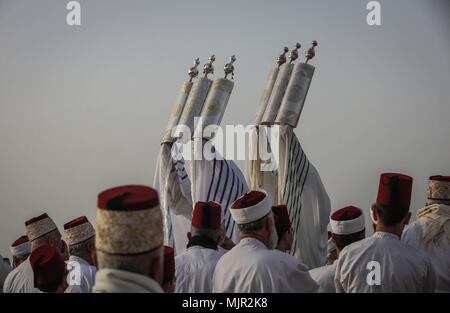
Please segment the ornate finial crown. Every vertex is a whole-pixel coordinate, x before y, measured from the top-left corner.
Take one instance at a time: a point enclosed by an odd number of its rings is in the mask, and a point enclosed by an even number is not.
[[[234,68],[233,64],[236,60],[235,54],[230,57],[230,62],[228,63],[224,66],[225,78],[230,74],[232,75],[232,79],[234,79]]]
[[[306,62],[304,63],[309,63],[307,62],[311,59],[315,56],[315,52],[314,47],[318,46],[317,45],[317,41],[313,40],[315,41],[312,41],[312,47],[307,50],[305,54],[306,56]]]
[[[197,68],[200,63],[200,62],[199,58],[198,58],[194,60],[194,66],[189,69],[188,74],[190,78],[190,80],[188,81],[192,82],[193,78],[197,77],[199,72]]]
[[[291,51],[289,55],[290,60],[290,64],[291,63],[298,58],[298,48],[299,50],[301,46],[300,43],[296,43],[296,45],[294,49],[292,50]]]
[[[215,60],[215,55],[213,55],[209,57],[209,62],[204,65],[203,72],[206,75],[203,77],[207,78],[208,74],[214,74],[214,68],[212,64]]]
[[[279,67],[286,62],[286,55],[285,57],[286,53],[290,50],[286,47],[283,48],[283,52],[279,57],[278,55],[277,62],[277,63]]]

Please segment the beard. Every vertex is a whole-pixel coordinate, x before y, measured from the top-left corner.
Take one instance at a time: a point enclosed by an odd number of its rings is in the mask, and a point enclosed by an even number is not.
[[[268,245],[269,250],[270,249],[275,249],[277,247],[278,241],[278,237],[277,232],[275,228],[276,227],[272,227],[272,229],[270,233]],[[275,225],[275,223],[274,223],[271,225]],[[273,217],[272,218],[273,220]]]

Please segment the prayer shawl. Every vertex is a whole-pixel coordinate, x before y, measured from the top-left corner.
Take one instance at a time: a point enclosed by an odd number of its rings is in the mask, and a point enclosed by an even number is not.
[[[423,251],[429,258],[434,268],[436,275],[436,292],[450,292],[450,256],[449,227],[450,227],[449,214],[450,206],[439,204],[434,204],[421,209],[417,212],[418,220],[405,227],[402,236],[402,241],[410,245]]]
[[[96,268],[88,263],[83,259],[76,256],[71,255],[67,263],[67,267],[69,270],[67,277],[68,287],[65,291],[65,293],[91,293],[93,286],[95,282]]]
[[[3,290],[4,293],[41,293],[41,291],[34,287],[34,274],[28,257],[24,262],[23,262],[16,268],[11,271],[6,278],[4,283]]]
[[[321,293],[336,293],[336,291],[334,283],[335,272],[336,266],[336,262],[330,265],[327,265],[310,270],[309,272],[311,276],[316,282],[319,286],[318,292]]]
[[[318,286],[308,272],[308,268],[296,258],[286,253],[276,250],[270,250],[260,241],[254,238],[244,238],[232,249],[220,258],[216,266],[213,277],[213,292],[218,293],[286,293],[317,292]]]
[[[163,293],[161,286],[154,280],[149,277],[132,272],[115,269],[102,269],[97,272],[95,284],[93,288],[93,293]]]
[[[189,178],[185,168],[183,159],[175,160],[172,158],[171,149],[176,149],[175,145],[164,143],[161,146],[157,162],[153,185],[155,189],[159,191],[160,199],[160,204],[163,215],[164,237],[164,244],[174,248],[176,254],[184,250],[187,243],[187,239],[186,235],[190,228],[190,223],[192,211],[191,186]]]
[[[250,153],[256,161],[247,162],[247,176],[250,180],[253,189],[261,188],[267,191],[274,203],[285,204],[288,210],[292,228],[294,232],[294,238],[290,254],[296,257],[312,269],[326,264],[327,250],[327,229],[331,208],[330,201],[317,170],[309,161],[298,139],[290,126],[279,126],[278,142],[279,160],[277,171],[261,171],[260,167],[261,161],[257,158],[260,141],[256,146],[258,136],[255,128],[250,134],[251,141],[250,148]]]
[[[342,250],[336,263],[335,282],[336,292],[354,293],[371,292],[376,293],[409,292],[413,293],[434,292],[436,284],[436,276],[432,265],[429,259],[419,250],[402,242],[395,234],[383,232],[375,232],[373,236],[353,243]],[[376,269],[379,263],[379,271]]]
[[[240,238],[240,234],[239,230],[231,216],[229,208],[235,200],[245,193],[249,191],[245,178],[238,166],[232,161],[226,160],[213,148],[214,157],[210,161],[204,157],[200,160],[191,160],[192,186],[193,203],[200,201],[214,201],[220,204],[222,208],[225,221],[226,231],[227,236],[235,243],[239,242]],[[193,149],[202,149],[200,145],[201,141],[194,142]],[[202,150],[194,150],[197,151],[204,151]]]
[[[198,246],[192,246],[182,253],[178,255],[175,259],[176,272],[175,273],[176,280],[175,291],[177,293],[212,293],[212,279],[215,267],[219,259],[226,252],[222,250],[215,250]]]
[[[418,210],[417,215],[416,232],[419,237],[419,241],[423,243],[426,250],[428,245],[433,244],[439,244],[440,239],[442,235],[447,241],[447,247],[450,243],[450,206],[442,204],[433,204]]]

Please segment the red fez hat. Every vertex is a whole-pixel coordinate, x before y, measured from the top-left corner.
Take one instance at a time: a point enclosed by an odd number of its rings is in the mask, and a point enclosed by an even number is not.
[[[29,242],[29,240],[27,236],[26,235],[22,235],[20,238],[13,242],[14,243],[10,246],[14,247],[18,246],[24,243]]]
[[[132,211],[139,210],[145,210],[159,205],[159,201],[158,192],[154,189],[149,187],[138,185],[128,185],[126,186],[122,186],[109,189],[102,192],[98,195],[98,208],[108,210],[117,210],[124,211],[128,210]]]
[[[33,218],[25,222],[26,229],[27,235],[30,241],[32,241],[57,229],[57,227],[53,220],[45,213],[41,215]]]
[[[275,224],[278,235],[281,239],[281,237],[284,233],[290,229],[291,225],[291,224],[288,211],[286,205],[276,205],[272,207],[272,210],[274,214]]]
[[[234,209],[245,208],[253,206],[262,201],[266,196],[263,192],[259,191],[251,191],[247,193],[246,193],[241,197],[234,202],[233,207]]]
[[[65,224],[64,225],[64,230],[66,238],[67,245],[70,246],[83,242],[95,236],[95,231],[93,226],[88,220],[86,216],[82,216],[75,219]]]
[[[219,229],[221,224],[221,205],[215,202],[210,201],[208,202],[197,202],[194,207],[194,210],[192,220],[192,226],[201,228],[210,229]]]
[[[164,277],[163,281],[164,283],[168,282],[172,280],[175,274],[175,266],[174,253],[174,249],[170,247],[166,246],[164,246]]]
[[[429,178],[427,190],[427,197],[430,204],[438,202],[443,203],[450,204],[450,176],[435,175],[430,177]]]
[[[431,176],[430,175],[429,180],[442,181],[446,182],[450,182],[450,176],[434,175],[435,176]]]
[[[89,222],[86,216],[82,216],[80,217],[75,219],[65,224],[64,225],[64,230],[70,229],[83,224]]]
[[[330,221],[330,225],[334,234],[340,235],[344,235],[356,233],[361,231],[365,229],[365,220],[363,215],[362,210],[354,206],[348,206],[338,210],[332,214]]]
[[[163,244],[163,226],[161,209],[159,206],[159,198],[158,193],[155,189],[141,185],[126,185],[105,190],[98,195],[98,204],[95,231],[96,229],[95,243],[96,249],[102,252],[112,254],[124,254],[129,255],[147,252],[159,247]]]
[[[413,181],[412,177],[406,175],[394,173],[382,173],[380,179],[377,200],[377,204],[386,207],[386,208],[403,209],[409,210],[410,203],[411,199],[412,183]]]
[[[62,278],[64,274],[65,270],[65,263],[63,259],[59,253],[51,246],[46,245],[39,247],[32,252],[30,256],[30,263],[34,273],[34,280],[35,286],[44,291],[45,291],[45,285],[53,284],[57,284]]]

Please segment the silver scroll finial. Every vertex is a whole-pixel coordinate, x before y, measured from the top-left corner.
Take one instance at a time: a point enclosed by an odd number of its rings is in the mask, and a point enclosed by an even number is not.
[[[236,60],[235,54],[230,57],[230,62],[228,63],[224,66],[225,78],[225,80],[230,73],[232,76],[231,80],[232,79],[234,79],[234,68],[233,64]]]
[[[283,52],[279,57],[278,55],[277,62],[277,63],[279,67],[286,62],[286,55],[285,57],[286,53],[290,50],[286,47],[283,48]]]
[[[194,66],[189,69],[188,74],[190,78],[189,82],[193,82],[191,81],[196,77],[197,77],[199,72],[197,68],[200,63],[200,62],[199,58],[198,58],[194,60]]]
[[[317,45],[317,41],[313,40],[315,41],[312,41],[312,47],[307,50],[305,54],[306,56],[306,62],[304,63],[309,63],[307,62],[311,59],[315,56],[315,52],[314,47],[318,46]]]
[[[214,74],[214,68],[212,64],[215,60],[215,55],[213,55],[209,57],[209,62],[204,65],[203,72],[206,75],[203,77],[207,78],[207,75],[210,74]]]
[[[298,56],[298,49],[300,49],[301,45],[300,43],[296,43],[295,47],[294,49],[290,51],[289,55],[290,63],[291,63],[298,58],[299,54]]]

